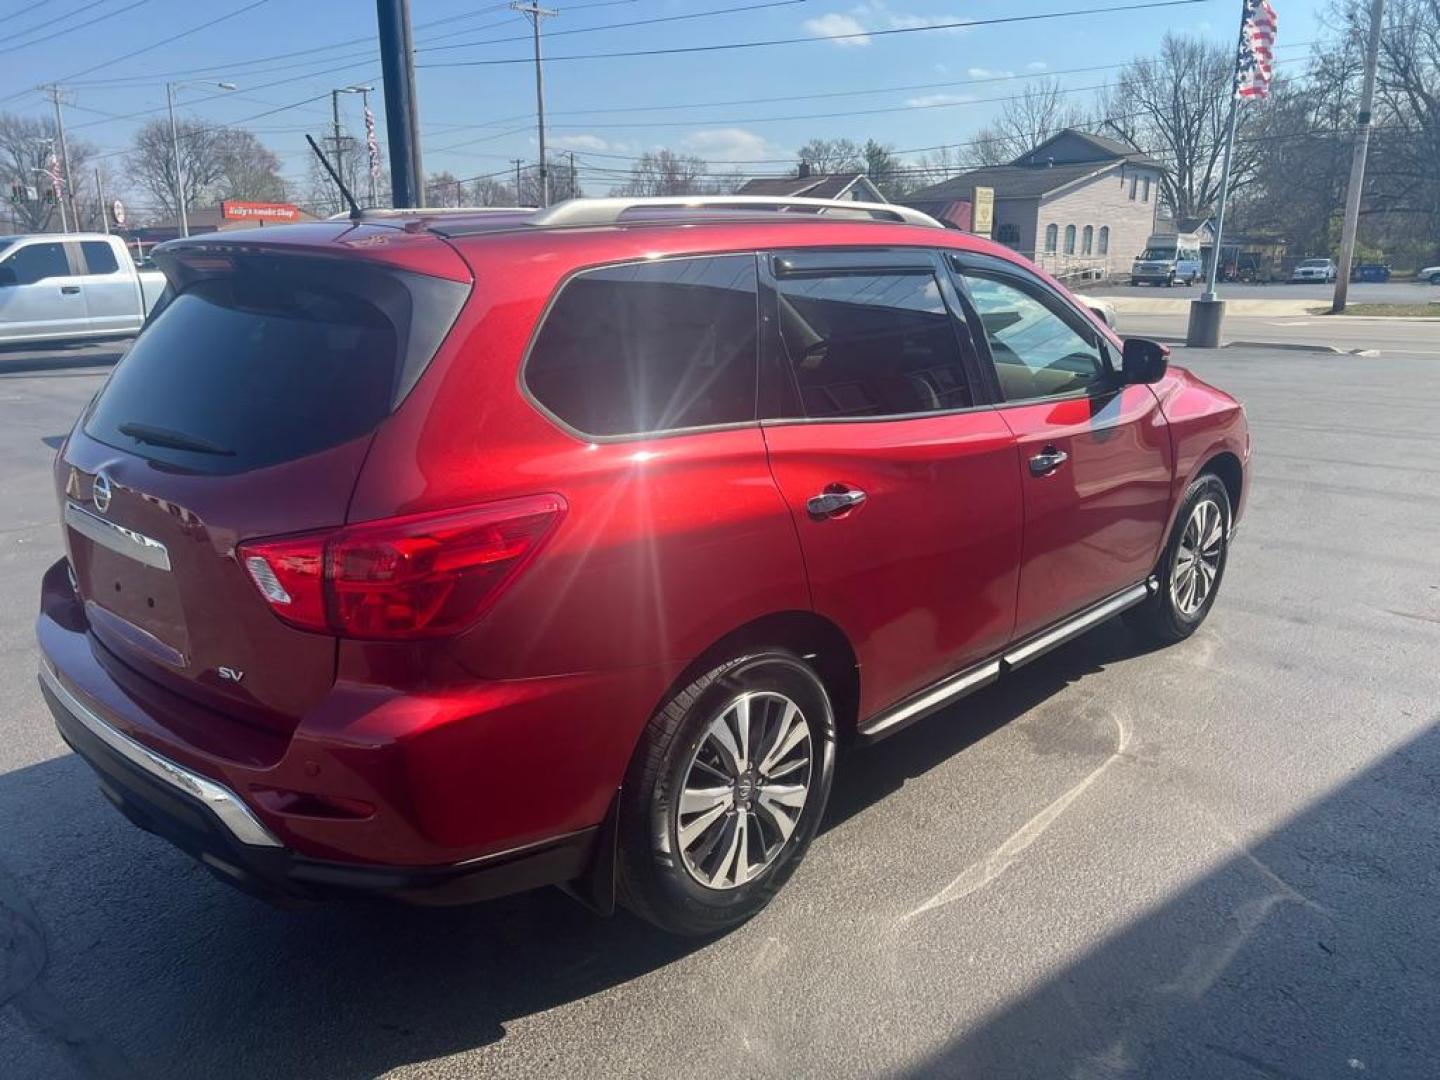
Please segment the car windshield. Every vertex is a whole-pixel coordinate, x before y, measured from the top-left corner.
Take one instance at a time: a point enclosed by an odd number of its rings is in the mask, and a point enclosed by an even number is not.
[[[1148,247],[1138,258],[1149,261],[1164,261],[1176,259],[1176,249],[1172,247]]]
[[[1301,267],[1320,267],[1322,268],[1328,266],[1330,260],[1324,259],[1310,259],[1302,262]]]

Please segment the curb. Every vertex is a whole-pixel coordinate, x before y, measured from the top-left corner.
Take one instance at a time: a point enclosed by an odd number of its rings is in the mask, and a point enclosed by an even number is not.
[[[1352,354],[1361,355],[1369,350],[1347,350],[1328,345],[1287,342],[1243,341],[1229,341],[1222,344],[1217,348],[1245,348],[1318,353],[1332,355],[1347,355]],[[1152,335],[1147,339],[1166,344],[1189,348],[1186,344],[1186,339],[1182,337]]]

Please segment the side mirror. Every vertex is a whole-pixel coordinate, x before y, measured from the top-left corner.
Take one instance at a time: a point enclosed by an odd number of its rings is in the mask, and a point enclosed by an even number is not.
[[[13,266],[0,265],[0,287],[18,284],[18,276],[16,271]]]
[[[1123,344],[1123,377],[1125,382],[1131,384],[1149,384],[1157,382],[1164,376],[1168,368],[1169,347],[1144,338],[1127,338]]]

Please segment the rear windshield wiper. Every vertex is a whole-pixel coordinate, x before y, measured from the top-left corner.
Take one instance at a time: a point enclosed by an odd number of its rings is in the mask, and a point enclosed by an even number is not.
[[[141,443],[201,453],[225,456],[233,456],[235,451],[198,437],[170,429],[137,422],[127,422],[119,425],[117,430]]]

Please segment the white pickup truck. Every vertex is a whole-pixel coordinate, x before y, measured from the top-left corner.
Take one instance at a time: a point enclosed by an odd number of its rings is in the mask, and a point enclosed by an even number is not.
[[[165,276],[157,271],[139,271],[123,241],[107,234],[74,234],[0,235],[0,346],[24,343],[130,336],[137,332],[165,287]]]

